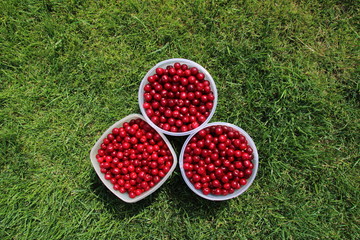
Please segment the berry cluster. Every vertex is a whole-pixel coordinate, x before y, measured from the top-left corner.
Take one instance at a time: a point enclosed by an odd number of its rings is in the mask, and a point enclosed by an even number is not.
[[[167,145],[159,134],[147,123],[140,119],[134,119],[129,122],[125,122],[122,127],[112,129],[112,133],[108,135],[103,141],[96,157],[100,165],[100,171],[105,174],[105,179],[109,180],[113,184],[113,188],[123,193],[128,193],[130,198],[133,198],[155,186],[170,170],[173,163],[173,157]]]
[[[253,159],[253,149],[249,146],[245,137],[238,131],[230,127],[224,126],[211,126],[199,131],[189,142],[185,149],[183,164],[183,168],[187,177],[197,190],[201,190],[203,194],[224,195],[230,194],[247,183],[247,179],[252,175],[252,170],[254,166],[251,160]]]
[[[189,131],[198,127],[208,118],[213,107],[215,98],[210,85],[209,81],[205,79],[205,75],[199,71],[195,66],[190,68],[185,64],[176,63],[172,66],[170,65],[165,68],[156,68],[156,74],[148,77],[148,83],[144,87],[144,100],[143,107],[147,115],[152,122],[160,128],[166,131],[177,132],[184,132]]]

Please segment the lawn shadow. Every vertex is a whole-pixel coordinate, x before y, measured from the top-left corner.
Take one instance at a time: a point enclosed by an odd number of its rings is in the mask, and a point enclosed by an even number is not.
[[[114,195],[102,182],[97,175],[93,170],[90,177],[91,179],[91,189],[95,195],[97,195],[100,200],[104,203],[104,207],[116,218],[120,220],[136,215],[142,211],[154,202],[158,194],[155,192],[149,196],[137,202],[133,203],[127,203],[123,201]]]
[[[186,215],[190,217],[198,217],[206,219],[210,218],[214,216],[220,211],[228,206],[228,201],[212,201],[202,198],[193,192],[186,184],[182,178],[179,167],[179,162],[173,174],[173,176],[169,180],[166,187],[166,190],[173,203],[175,207],[179,209]],[[188,136],[178,137],[166,136],[172,144],[179,158],[182,147]]]
[[[186,184],[182,178],[178,166],[175,171],[179,173],[170,180],[172,181],[168,183],[167,190],[169,197],[172,201],[174,208],[178,208],[182,214],[191,218],[195,218],[210,219],[214,217],[221,211],[229,206],[228,201],[213,201],[205,199],[199,196],[192,191]]]

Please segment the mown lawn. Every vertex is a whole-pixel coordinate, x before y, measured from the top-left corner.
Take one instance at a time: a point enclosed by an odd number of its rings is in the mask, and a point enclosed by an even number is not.
[[[360,113],[359,100],[359,3],[355,1],[246,0],[240,1],[103,1],[1,0],[0,6],[0,239],[350,239],[360,239],[359,205],[360,201],[359,152]],[[155,63],[174,57],[191,59],[204,66],[212,75],[217,85],[219,96],[219,104],[212,121],[225,121],[238,125],[251,135],[257,146],[260,158],[260,166],[257,178],[249,190],[237,198],[224,202],[211,202],[198,197],[184,184],[178,166],[168,181],[154,194],[135,204],[127,204],[118,199],[102,185],[91,165],[89,150],[105,130],[116,121],[132,113],[138,113],[137,92],[141,79]],[[184,139],[170,138],[179,154]]]

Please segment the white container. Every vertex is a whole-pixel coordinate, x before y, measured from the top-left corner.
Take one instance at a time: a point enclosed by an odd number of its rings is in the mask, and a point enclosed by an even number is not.
[[[250,187],[254,180],[256,176],[259,162],[257,149],[251,137],[244,130],[239,127],[229,123],[221,122],[216,122],[205,125],[201,128],[197,129],[195,133],[191,134],[186,140],[182,148],[179,159],[180,170],[183,178],[186,183],[191,190],[198,195],[203,198],[214,201],[221,201],[231,199],[236,197],[240,195],[246,191]],[[245,137],[248,142],[248,144],[253,150],[253,155],[254,157],[252,161],[254,167],[252,170],[252,175],[247,179],[247,183],[240,188],[234,191],[234,193],[225,196],[221,195],[215,195],[211,194],[207,195],[203,194],[201,190],[197,190],[187,177],[185,174],[185,171],[183,167],[183,161],[185,149],[191,139],[201,130],[208,127],[212,126],[216,126],[218,125],[230,127],[238,131]]]
[[[140,109],[142,114],[148,123],[155,129],[160,132],[173,136],[184,136],[189,135],[195,132],[199,129],[206,125],[210,120],[214,114],[217,105],[218,97],[216,86],[214,81],[212,77],[207,70],[197,63],[190,60],[179,58],[172,58],[174,59],[169,59],[161,62],[157,64],[151,69],[148,72],[143,79],[141,83],[139,88],[138,99]],[[197,128],[189,131],[183,132],[173,132],[164,130],[159,127],[150,120],[145,111],[143,107],[144,99],[144,87],[148,82],[148,77],[156,74],[156,68],[165,68],[169,65],[174,65],[177,61],[181,64],[187,64],[189,68],[193,67],[197,67],[201,73],[205,74],[205,79],[210,82],[211,89],[214,95],[213,107],[207,119]]]
[[[177,164],[177,157],[175,152],[167,138],[161,132],[157,131],[160,135],[167,145],[172,154],[173,158],[173,163],[170,170],[160,182],[159,182],[153,187],[149,190],[134,198],[129,197],[128,193],[121,193],[118,191],[113,189],[113,185],[110,181],[105,179],[105,174],[100,172],[100,166],[97,161],[96,157],[98,150],[103,141],[103,139],[107,137],[107,135],[111,133],[113,128],[117,128],[122,127],[123,123],[131,121],[133,119],[141,119],[145,121],[142,115],[138,114],[132,114],[120,120],[114,124],[106,130],[95,144],[91,150],[90,154],[90,158],[93,166],[97,174],[106,187],[114,194],[119,198],[124,201],[129,203],[133,203],[138,201],[148,196],[154,192],[167,180],[174,170]]]

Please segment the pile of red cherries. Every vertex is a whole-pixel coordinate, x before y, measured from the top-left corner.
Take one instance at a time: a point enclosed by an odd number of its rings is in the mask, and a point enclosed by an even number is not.
[[[167,145],[159,134],[147,123],[141,119],[134,119],[129,122],[125,122],[122,127],[112,129],[112,133],[108,134],[103,141],[96,157],[100,165],[100,171],[105,175],[105,179],[109,180],[113,185],[113,189],[123,193],[127,192],[130,198],[134,198],[153,187],[169,172],[173,163],[173,156]]]
[[[123,193],[128,193],[130,198],[134,198],[151,189],[165,177],[170,170],[174,161],[172,153],[160,134],[142,119],[135,119],[124,123],[122,127],[113,129],[103,141],[96,157],[99,164],[101,173],[105,174],[105,178],[113,184],[113,189]],[[253,150],[248,144],[247,139],[237,130],[231,127],[223,125],[205,127],[192,137],[185,148],[183,156],[183,169],[187,178],[193,185],[195,189],[199,190],[205,195],[211,194],[225,196],[232,193],[247,183],[247,179],[252,175],[254,166],[252,162],[254,157]],[[181,64],[177,62],[164,68],[156,68],[156,74],[148,76],[143,95],[144,101],[142,105],[149,120],[163,130],[171,132],[186,132],[197,128],[206,121],[214,107],[215,96],[210,83],[196,66],[190,68],[185,64]]]
[[[144,101],[143,106],[146,114],[153,123],[163,130],[173,132],[187,132],[200,126],[208,118],[213,107],[215,98],[210,85],[209,81],[205,79],[205,75],[199,71],[195,66],[190,68],[185,64],[175,63],[174,66],[170,65],[165,68],[156,68],[156,74],[152,75],[148,77],[148,83],[144,87]]]
[[[185,149],[183,163],[183,168],[187,177],[197,190],[201,190],[204,195],[212,194],[215,195],[227,195],[232,193],[247,183],[247,179],[252,175],[252,169],[255,167],[251,161],[253,158],[253,149],[249,146],[245,137],[238,131],[229,126],[211,126],[201,130],[191,139]]]

